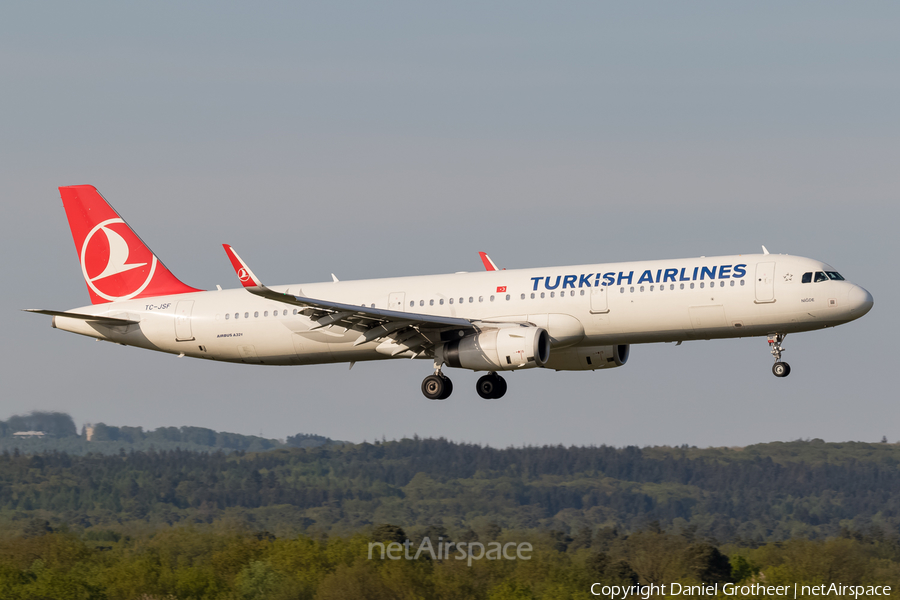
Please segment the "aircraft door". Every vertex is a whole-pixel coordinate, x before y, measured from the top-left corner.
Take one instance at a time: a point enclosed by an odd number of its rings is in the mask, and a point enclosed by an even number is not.
[[[176,341],[190,341],[194,339],[191,326],[191,314],[194,301],[180,301],[176,303],[175,314],[175,335]]]
[[[591,301],[591,307],[590,312],[596,314],[609,312],[608,303],[608,297],[607,286],[598,286],[591,289],[590,295]]]
[[[757,303],[769,303],[775,301],[774,278],[775,262],[757,263],[756,272],[755,291]]]
[[[389,310],[402,311],[404,310],[404,305],[405,293],[401,292],[395,292],[390,294],[389,299],[388,308]]]

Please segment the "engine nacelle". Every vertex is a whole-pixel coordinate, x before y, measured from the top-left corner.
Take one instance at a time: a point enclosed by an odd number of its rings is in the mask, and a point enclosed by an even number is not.
[[[630,345],[613,345],[611,346],[596,346],[576,347],[554,350],[550,359],[543,367],[560,371],[593,370],[623,366],[627,361],[630,353]]]
[[[496,371],[545,366],[550,356],[550,337],[545,329],[532,326],[510,326],[485,331],[445,343],[442,348],[442,360],[450,367],[463,368],[479,371]]]

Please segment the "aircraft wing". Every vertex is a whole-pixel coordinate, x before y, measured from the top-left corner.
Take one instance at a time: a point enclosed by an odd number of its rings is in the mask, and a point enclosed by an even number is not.
[[[336,302],[283,293],[271,289],[262,284],[231,246],[223,244],[239,278],[249,293],[274,301],[300,307],[302,314],[308,317],[315,323],[311,331],[327,327],[340,327],[347,331],[354,330],[360,333],[354,345],[380,340],[390,341],[392,356],[411,351],[414,357],[429,350],[437,343],[441,341],[442,333],[450,331],[459,331],[458,335],[479,329],[471,319],[405,312]]]

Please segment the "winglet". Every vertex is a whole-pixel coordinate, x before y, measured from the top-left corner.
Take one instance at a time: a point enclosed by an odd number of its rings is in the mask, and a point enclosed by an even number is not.
[[[762,248],[764,255],[769,255],[770,253],[764,245],[762,245]]]
[[[499,270],[496,265],[485,252],[479,251],[479,255],[482,261],[484,266],[487,271],[495,271]]]
[[[242,259],[237,254],[231,246],[227,244],[222,244],[240,281],[244,287],[259,287],[263,285]]]

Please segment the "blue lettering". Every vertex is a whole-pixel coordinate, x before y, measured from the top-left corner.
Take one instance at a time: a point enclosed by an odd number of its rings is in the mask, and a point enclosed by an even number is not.
[[[694,267],[693,272],[692,280],[696,280],[699,268],[700,267]]]
[[[541,277],[532,277],[531,279],[534,283],[533,291],[537,291],[539,282],[544,278]]]
[[[702,281],[707,274],[710,279],[715,279],[715,276],[717,267],[713,267],[710,269],[704,266],[701,270],[700,278]]]
[[[653,283],[653,278],[652,274],[650,270],[645,270],[641,276],[638,282],[638,284],[647,282],[648,283]]]
[[[561,278],[561,276],[557,276],[555,282],[553,286],[550,285],[550,278],[549,276],[545,278],[545,285],[546,289],[550,290],[554,290],[559,286]]]
[[[614,284],[615,280],[615,274],[613,273],[607,273],[603,275],[604,282],[603,286],[609,286]],[[599,278],[599,273],[598,276]]]
[[[682,268],[680,272],[680,276],[679,281],[690,281],[690,278],[686,277],[685,276],[685,268]]]
[[[676,281],[676,277],[678,273],[678,270],[674,268],[666,269],[664,274],[663,283],[671,281],[674,282]]]
[[[580,276],[578,288],[586,287],[592,287],[589,278],[594,274],[581,274]],[[597,274],[597,279],[599,280],[601,274]]]
[[[734,266],[734,272],[732,278],[740,278],[746,276],[746,264],[740,264]]]
[[[661,278],[662,270],[660,270],[662,269],[658,270],[656,274],[656,278],[655,282],[658,283],[659,283]]]
[[[724,265],[719,268],[719,278],[721,279],[730,278],[731,266],[729,265]]]
[[[631,286],[634,272],[635,271],[631,271],[627,276],[628,277],[624,276],[623,272],[619,272],[617,281],[616,285],[621,285],[624,279]]]
[[[566,275],[563,280],[563,289],[566,289],[568,287],[575,288],[575,282],[577,279],[577,275]]]

